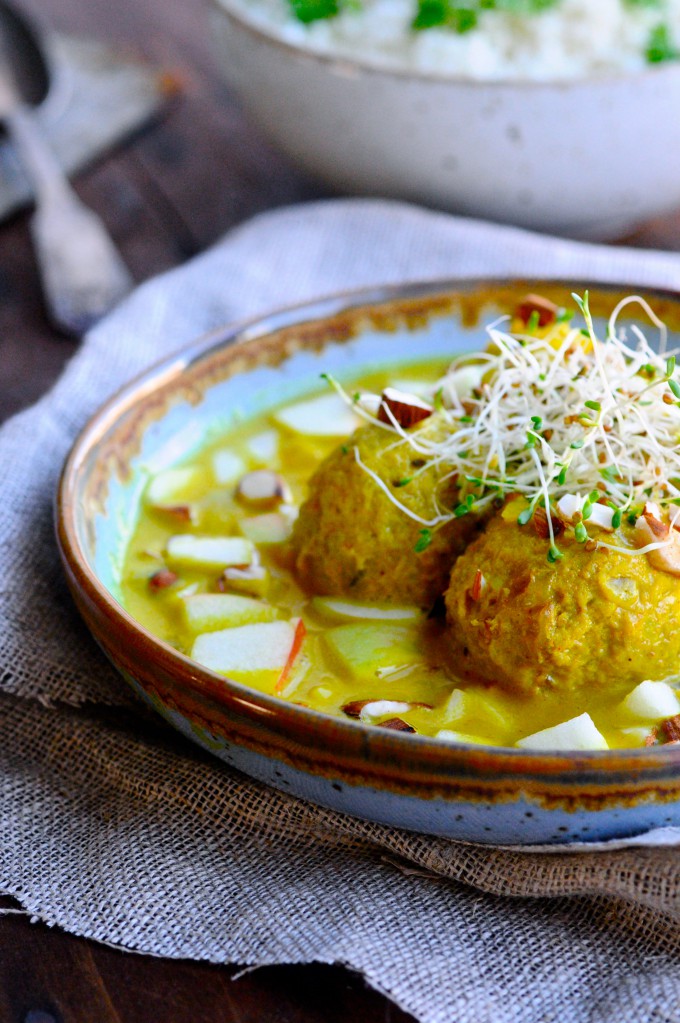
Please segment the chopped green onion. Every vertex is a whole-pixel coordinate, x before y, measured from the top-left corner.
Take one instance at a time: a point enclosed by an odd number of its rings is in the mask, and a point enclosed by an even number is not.
[[[527,333],[534,335],[540,323],[540,316],[539,311],[535,309],[531,311],[529,318],[527,322]]]

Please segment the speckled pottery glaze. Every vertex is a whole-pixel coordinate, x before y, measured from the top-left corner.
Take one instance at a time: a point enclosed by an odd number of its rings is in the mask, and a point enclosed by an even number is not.
[[[403,198],[470,215],[581,238],[600,239],[619,237],[639,222],[673,209],[680,203],[680,176],[676,171],[680,153],[680,64],[669,63],[640,72],[564,82],[514,81],[487,82],[431,72],[387,70],[362,59],[335,58],[300,48],[249,22],[242,0],[213,0],[214,46],[226,81],[236,90],[249,113],[288,156],[314,175],[344,192]]]
[[[510,307],[528,290],[538,290],[562,304],[579,284],[438,282],[370,293],[361,292],[286,311],[246,326],[215,333],[137,380],[110,401],[86,426],[66,462],[58,493],[57,534],[67,578],[78,607],[99,644],[134,690],[173,726],[225,762],[267,784],[328,807],[377,822],[463,840],[509,845],[546,844],[630,836],[664,824],[680,825],[680,747],[554,755],[511,749],[463,745],[395,732],[329,716],[268,696],[213,674],[155,638],[131,618],[118,601],[122,559],[148,475],[193,452],[231,423],[317,390],[322,370],[344,379],[365,370],[469,351],[484,344],[483,324]],[[680,341],[680,298],[654,293],[649,300]],[[591,307],[602,316],[611,311],[622,289],[591,291]]]

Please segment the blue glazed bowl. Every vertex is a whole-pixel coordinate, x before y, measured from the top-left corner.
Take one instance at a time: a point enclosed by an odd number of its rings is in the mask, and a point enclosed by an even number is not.
[[[272,406],[317,390],[320,371],[341,378],[366,370],[469,351],[484,343],[483,324],[514,305],[528,290],[539,290],[562,305],[581,284],[446,281],[342,296],[278,313],[264,320],[213,334],[135,381],[100,410],[81,433],[65,465],[58,493],[58,540],[68,581],[79,609],[98,642],[138,695],[178,730],[227,763],[265,783],[311,801],[373,821],[462,840],[509,845],[558,843],[630,836],[667,824],[680,825],[680,747],[554,754],[456,744],[338,719],[271,697],[211,673],[147,632],[120,605],[120,581],[123,556],[149,474],[198,448],[236,419],[260,414]],[[648,299],[680,340],[680,299],[655,293]],[[621,295],[621,289],[590,289],[594,313],[607,314]]]

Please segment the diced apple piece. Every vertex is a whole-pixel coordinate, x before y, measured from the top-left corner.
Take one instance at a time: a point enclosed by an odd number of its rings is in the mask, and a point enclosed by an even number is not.
[[[363,603],[349,599],[317,596],[311,601],[313,609],[332,621],[351,621],[366,620],[389,621],[417,621],[423,617],[421,610],[415,607]]]
[[[444,709],[443,717],[448,722],[453,722],[462,718],[467,712],[467,707],[468,703],[466,695],[463,690],[456,688],[451,693]]]
[[[287,660],[274,688],[275,693],[279,694],[284,693],[285,688],[290,679],[294,667],[299,657],[306,634],[306,627],[302,619],[295,620],[295,630],[292,643]]]
[[[346,704],[341,708],[348,717],[355,718],[365,721],[371,721],[379,717],[385,717],[390,714],[395,715],[406,713],[419,705],[403,701],[383,700],[358,700]]]
[[[374,679],[378,672],[387,668],[394,669],[422,662],[422,647],[417,631],[410,627],[384,624],[358,625],[347,624],[327,631],[323,638],[329,652],[338,665],[347,673],[358,679]]]
[[[588,712],[577,717],[532,734],[518,741],[516,745],[521,748],[531,750],[539,750],[548,752],[569,751],[604,750],[609,748],[607,742],[598,730]]]
[[[214,452],[212,459],[212,465],[215,482],[219,485],[226,485],[234,482],[240,478],[246,469],[243,459],[232,451],[228,449],[220,449]]]
[[[268,430],[257,434],[249,439],[246,443],[246,445],[251,455],[260,463],[268,466],[275,460],[278,453],[279,437],[275,430]]]
[[[180,501],[185,501],[188,493],[193,497],[202,479],[202,471],[196,467],[186,467],[165,470],[158,473],[151,479],[146,492],[146,501],[148,505],[161,507],[176,504]]]
[[[194,642],[191,655],[194,660],[217,673],[227,675],[241,681],[248,681],[248,677],[267,673],[271,691],[288,664],[299,633],[299,620],[251,624],[199,635]]]
[[[208,593],[199,593],[187,597],[182,602],[185,622],[193,633],[207,632],[259,622],[270,622],[276,619],[276,609],[270,605],[258,600],[236,594]]]
[[[167,560],[173,563],[200,569],[221,570],[227,567],[248,565],[253,561],[254,547],[250,540],[240,537],[202,537],[189,534],[179,534],[169,538],[166,547]]]
[[[645,680],[632,690],[624,700],[622,704],[623,709],[633,716],[647,720],[658,720],[674,716],[680,712],[680,702],[674,690],[666,682]]]
[[[242,519],[239,525],[242,531],[249,540],[256,544],[279,544],[284,542],[291,536],[292,526],[288,517],[283,515],[279,512],[273,512]]]
[[[288,406],[274,413],[273,418],[276,423],[293,432],[306,436],[319,438],[328,437],[344,438],[349,436],[360,424],[360,419],[337,393],[329,393]]]

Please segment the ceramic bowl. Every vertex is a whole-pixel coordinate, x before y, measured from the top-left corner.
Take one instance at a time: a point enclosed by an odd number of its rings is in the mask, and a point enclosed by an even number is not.
[[[458,839],[505,844],[533,844],[627,836],[667,823],[680,824],[680,747],[574,754],[550,754],[449,743],[338,719],[274,698],[212,674],[154,637],[132,619],[118,601],[122,557],[149,474],[195,449],[218,428],[227,427],[231,416],[254,416],[281,402],[318,390],[320,371],[342,378],[363,368],[395,367],[412,359],[443,358],[484,344],[483,324],[510,307],[532,286],[563,304],[574,286],[445,282],[342,297],[286,311],[247,326],[216,333],[136,381],[110,401],[86,426],[65,464],[58,495],[58,539],[68,580],[78,607],[99,644],[134,690],[176,728],[224,761],[267,784],[340,811],[387,824]],[[680,300],[656,294],[649,299],[680,339]],[[605,315],[618,299],[613,291],[591,292],[591,307]]]
[[[289,44],[250,22],[241,0],[214,0],[214,43],[224,76],[241,98],[246,109],[279,147],[306,170],[343,192],[403,198],[474,216],[577,237],[599,239],[619,237],[638,223],[680,206],[680,177],[675,170],[680,160],[680,64],[658,65],[640,73],[566,82],[486,82],[437,74],[385,70],[362,60],[335,59]]]

